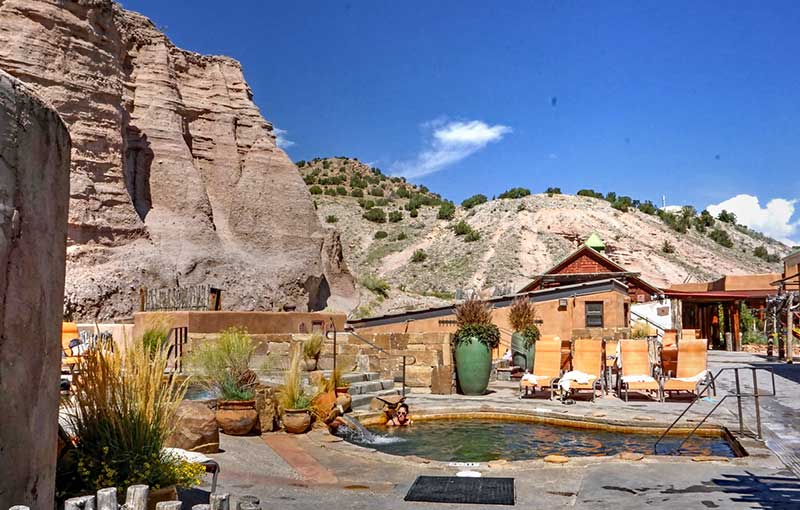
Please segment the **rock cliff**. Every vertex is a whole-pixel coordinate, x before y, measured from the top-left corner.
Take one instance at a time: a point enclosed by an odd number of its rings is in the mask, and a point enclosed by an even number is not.
[[[276,145],[272,125],[261,116],[237,61],[226,57],[201,55],[177,48],[148,19],[109,0],[0,0],[0,67],[28,84],[55,107],[69,127],[72,142],[65,316],[78,319],[106,319],[129,315],[137,307],[139,287],[172,287],[206,283],[224,289],[223,307],[244,310],[275,309],[287,305],[320,310],[332,302],[345,309],[356,298],[352,279],[342,260],[338,238],[320,225],[310,196],[293,163]]]

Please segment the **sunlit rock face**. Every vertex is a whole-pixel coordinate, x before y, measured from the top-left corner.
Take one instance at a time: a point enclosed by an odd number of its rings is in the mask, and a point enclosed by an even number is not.
[[[69,175],[70,140],[67,128],[56,113],[20,82],[0,70],[0,399],[3,403],[0,421],[0,509],[20,504],[36,510],[53,509],[55,466],[57,445],[58,381],[60,358],[60,332],[64,283]]]
[[[340,254],[328,255],[330,247],[341,247],[319,223],[311,197],[292,162],[276,145],[272,125],[261,116],[237,61],[226,57],[201,55],[177,48],[145,16],[125,10],[109,0],[47,1],[0,0],[0,67],[31,86],[56,109],[67,124],[72,138],[65,315],[78,319],[111,319],[129,315],[137,307],[139,287],[168,287],[208,284],[224,289],[223,307],[241,310],[277,309],[289,304],[300,310],[327,307],[326,296],[346,306],[354,299],[353,281],[345,266],[327,261],[341,259]]]

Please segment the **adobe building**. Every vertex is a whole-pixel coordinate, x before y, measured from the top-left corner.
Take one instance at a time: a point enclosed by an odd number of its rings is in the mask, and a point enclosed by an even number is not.
[[[800,291],[800,250],[797,250],[790,254],[783,260],[784,264],[784,270],[781,279],[775,283],[781,285],[785,291]]]
[[[673,301],[673,307],[676,312],[676,329],[696,329],[699,338],[710,339],[709,346],[724,347],[722,340],[726,333],[730,333],[734,351],[741,349],[740,336],[740,310],[743,303],[761,320],[766,318],[767,298],[778,294],[778,288],[774,283],[782,278],[780,273],[765,273],[763,274],[727,275],[713,281],[681,284],[676,284],[664,290],[664,294]]]
[[[566,341],[576,338],[588,337],[621,338],[629,336],[630,303],[647,302],[662,293],[659,289],[642,280],[639,273],[629,272],[600,253],[604,247],[597,236],[593,235],[586,243],[543,274],[539,275],[516,294],[484,300],[493,308],[493,321],[501,330],[501,343],[495,354],[500,356],[509,345],[513,330],[508,320],[509,308],[516,297],[524,297],[535,303],[541,335],[557,336]],[[419,333],[437,332],[452,333],[456,331],[455,310],[456,304],[446,306],[347,321],[358,333]]]

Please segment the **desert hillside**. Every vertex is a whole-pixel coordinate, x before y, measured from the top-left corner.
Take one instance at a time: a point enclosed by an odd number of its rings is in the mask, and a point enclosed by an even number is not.
[[[724,274],[780,271],[781,266],[775,259],[789,252],[787,246],[741,226],[711,219],[705,228],[690,224],[684,233],[677,230],[656,214],[647,214],[634,207],[621,211],[606,200],[584,196],[536,194],[514,199],[494,199],[469,208],[455,207],[451,218],[439,219],[441,200],[432,201],[430,205],[409,204],[410,199],[397,188],[410,186],[396,178],[386,177],[356,160],[341,158],[331,158],[303,164],[300,169],[313,193],[319,219],[340,232],[347,264],[362,286],[360,307],[353,312],[356,316],[381,314],[444,303],[453,299],[459,289],[490,293],[515,291],[563,258],[595,231],[605,242],[609,258],[633,271],[641,272],[643,278],[657,286],[686,281],[704,281]],[[362,198],[352,196],[352,174],[375,174],[383,185],[384,196],[366,198],[383,205],[366,204]],[[754,250],[762,246],[770,256],[756,257]],[[385,219],[369,210],[382,208]]]

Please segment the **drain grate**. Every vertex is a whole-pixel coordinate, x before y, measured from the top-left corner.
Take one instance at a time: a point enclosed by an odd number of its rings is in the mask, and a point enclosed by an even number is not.
[[[514,478],[472,478],[441,476],[419,476],[409,490],[404,501],[443,503],[499,505],[515,505]]]

